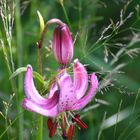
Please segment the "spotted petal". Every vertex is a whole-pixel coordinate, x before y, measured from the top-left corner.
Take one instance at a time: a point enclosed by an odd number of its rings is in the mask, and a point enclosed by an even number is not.
[[[96,93],[96,92],[98,88],[98,83],[99,85],[98,80],[95,74],[93,73],[91,76],[91,80],[90,89],[87,95],[86,94],[83,98],[79,99],[77,103],[73,109],[74,110],[79,110],[86,106],[91,100]]]
[[[67,74],[66,71],[65,72],[58,82],[59,82],[60,89],[59,104],[59,111],[61,112],[69,110],[71,110],[73,106],[77,101],[77,98],[75,93],[74,92],[72,80],[70,76],[70,75]]]
[[[86,70],[84,66],[80,63],[78,59],[76,59],[75,62],[73,70],[74,74],[74,86],[75,94],[76,94],[78,99],[80,99],[82,96],[83,98],[83,96],[86,92],[88,85],[88,75]]]

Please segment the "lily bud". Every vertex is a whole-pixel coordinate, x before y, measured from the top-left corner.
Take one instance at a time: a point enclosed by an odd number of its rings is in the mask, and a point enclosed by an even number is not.
[[[70,62],[71,62],[71,61],[73,57],[73,44],[72,37],[71,37],[69,29],[67,25],[66,24],[63,24],[59,25],[55,28],[54,33],[53,41],[52,46],[54,55],[58,63],[62,64],[66,64]]]

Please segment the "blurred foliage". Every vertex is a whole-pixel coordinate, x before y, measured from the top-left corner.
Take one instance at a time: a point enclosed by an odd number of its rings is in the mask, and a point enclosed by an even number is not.
[[[140,114],[139,107],[140,103],[139,99],[140,87],[140,76],[139,71],[140,67],[139,63],[140,63],[140,17],[139,0],[133,0],[128,4],[129,0],[114,0],[110,1],[106,0],[63,0],[63,7],[59,0],[21,0],[20,4],[22,32],[23,37],[22,40],[23,44],[22,53],[23,54],[22,61],[22,67],[25,67],[28,63],[32,65],[35,71],[37,71],[37,46],[36,44],[40,37],[40,30],[39,21],[37,13],[37,9],[41,13],[45,21],[46,21],[52,18],[58,18],[69,25],[71,30],[72,36],[75,41],[75,48],[74,57],[79,58],[82,63],[86,64],[89,74],[93,71],[97,72],[97,74],[100,80],[100,89],[96,97],[85,109],[81,111],[84,121],[88,124],[89,128],[86,130],[77,131],[73,139],[85,140],[83,139],[94,140],[140,140]],[[8,128],[8,129],[2,138],[4,140],[10,139],[11,140],[18,139],[18,133],[17,135],[18,128],[16,123],[19,117],[24,114],[24,140],[33,139],[36,137],[37,126],[36,125],[37,120],[36,118],[37,114],[25,111],[21,114],[18,114],[15,101],[16,101],[16,97],[10,97],[13,95],[9,80],[9,76],[1,45],[0,46],[0,112],[1,110],[0,119],[0,135]],[[54,27],[51,27],[47,32],[43,47],[43,73],[47,80],[51,76],[59,66],[55,61],[51,52],[51,42]],[[18,51],[16,26],[15,21],[12,28],[12,52],[14,60],[15,69],[18,69]],[[0,39],[3,40],[8,53],[10,51],[7,44],[5,32],[1,17],[0,22]],[[47,118],[44,117],[44,140],[49,139],[47,134],[48,132],[46,124]],[[4,118],[7,107],[8,107],[8,126],[10,127],[5,126],[5,118]],[[126,20],[117,30],[117,23]],[[13,1],[7,0],[8,5],[12,4]],[[102,35],[107,38],[99,40]],[[18,86],[18,81],[16,77],[16,83]],[[110,24],[112,28],[107,28]],[[110,118],[114,115],[114,119]],[[57,135],[54,139],[58,139]],[[7,105],[8,101],[11,103]],[[21,102],[17,105],[20,106]]]

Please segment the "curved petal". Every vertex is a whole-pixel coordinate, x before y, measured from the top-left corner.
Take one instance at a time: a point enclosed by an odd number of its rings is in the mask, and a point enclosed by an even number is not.
[[[56,80],[61,78],[64,74],[66,71],[64,66],[61,67],[57,70],[58,74],[55,81],[53,82],[50,88],[49,97],[50,98],[53,96],[56,90],[59,90],[57,81]]]
[[[77,100],[76,94],[74,92],[72,80],[70,76],[70,75],[67,74],[66,71],[65,72],[61,78],[60,78],[58,82],[59,82],[60,89],[59,104],[58,102],[59,106],[58,104],[59,110],[59,112],[68,111],[66,110],[71,110],[74,104],[76,104]]]
[[[77,59],[73,62],[75,62],[73,69],[74,75],[74,89],[78,99],[80,99],[82,96],[83,98],[83,96],[86,92],[88,85],[88,75],[86,70],[84,66],[80,63],[78,59]]]
[[[61,30],[62,30],[62,32],[61,36],[62,42],[61,41],[62,45],[61,43],[62,47],[62,51],[61,49],[62,56],[62,60],[63,64],[66,64],[72,60],[73,56],[73,50],[74,48],[72,38],[70,34],[70,33],[69,29],[67,25],[63,26]]]
[[[26,75],[25,73],[24,85],[24,89],[26,97],[31,100],[40,105],[47,105],[54,101],[56,101],[57,103],[58,99],[59,94],[55,94],[54,97],[53,97],[49,99],[43,98],[38,92],[34,84],[33,77],[33,73],[32,68],[29,64],[27,67]]]
[[[91,82],[90,89],[87,95],[80,99],[78,101],[75,106],[74,108],[73,106],[73,110],[79,110],[86,106],[91,100],[96,93],[96,92],[98,88],[99,83],[98,82],[97,76],[93,73],[91,76]]]
[[[29,99],[25,98],[22,103],[22,106],[27,110],[38,113],[45,116],[52,117],[56,117],[58,114],[58,110],[57,105],[50,109],[47,109],[44,105],[42,108],[42,106],[37,104]]]
[[[54,93],[58,90],[58,87],[56,82],[54,82],[51,86],[48,98],[49,98],[53,97]]]

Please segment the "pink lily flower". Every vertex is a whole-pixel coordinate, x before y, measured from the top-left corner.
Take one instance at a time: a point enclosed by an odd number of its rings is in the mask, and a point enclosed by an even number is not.
[[[58,63],[62,64],[66,64],[70,62],[71,62],[71,61],[73,57],[73,50],[74,48],[72,38],[70,34],[70,32],[68,26],[66,24],[62,23],[60,24],[59,22],[59,25],[55,28],[54,33],[52,45],[53,52],[56,59]]]
[[[51,87],[50,92],[48,96],[48,99],[41,96],[38,92],[34,84],[33,77],[33,71],[31,66],[29,65],[27,66],[27,70],[25,75],[24,86],[25,94],[26,98],[23,101],[22,106],[26,109],[43,115],[52,118],[56,118],[61,112],[61,114],[75,111],[80,110],[86,106],[92,99],[96,93],[96,92],[98,88],[98,80],[94,72],[90,78],[90,88],[87,94],[86,95],[86,91],[88,87],[88,74],[84,66],[80,63],[78,59],[77,58],[74,62],[73,71],[73,80],[71,77],[67,72],[65,68],[61,70],[59,74],[56,78],[57,82],[53,83]],[[87,126],[81,119],[80,121],[80,116],[79,114],[77,115],[73,115],[72,118],[71,123],[72,123],[68,131],[68,132],[67,136],[71,137],[68,139],[71,139],[74,130],[73,125],[75,123],[81,128],[87,128]],[[55,134],[57,125],[57,121],[53,122],[53,121],[49,119],[48,126],[50,132],[49,136],[51,137]],[[62,120],[62,133],[66,135],[65,127],[66,121],[66,115],[64,116]]]

